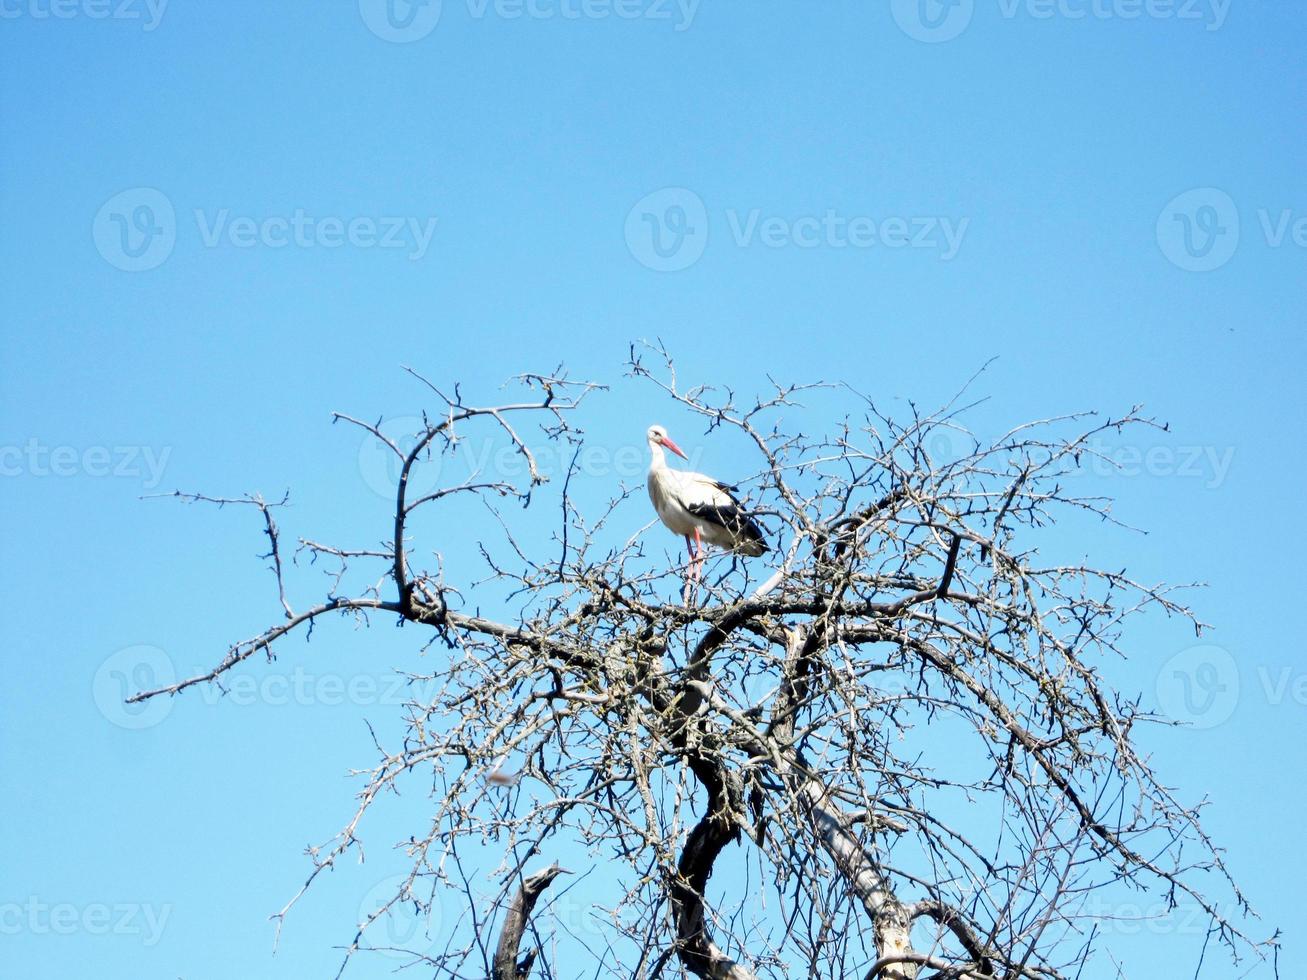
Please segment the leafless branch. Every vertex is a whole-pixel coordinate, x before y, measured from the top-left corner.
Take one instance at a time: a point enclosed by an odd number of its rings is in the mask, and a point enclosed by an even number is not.
[[[362,540],[388,539],[374,547],[348,547],[300,537],[298,554],[327,565],[326,596],[295,611],[272,508],[263,498],[174,494],[181,500],[258,508],[278,589],[279,620],[226,651],[209,670],[131,698],[169,696],[250,668],[252,656],[334,617],[405,622],[445,652],[410,680],[424,691],[403,706],[404,737],[355,773],[361,785],[354,811],[334,838],[309,850],[312,866],[278,923],[321,874],[360,846],[373,809],[416,779],[431,797],[410,837],[399,842],[413,868],[391,904],[445,892],[469,909],[458,940],[419,959],[443,977],[492,970],[487,924],[507,908],[492,967],[498,978],[552,970],[540,945],[520,954],[537,899],[559,870],[524,871],[543,847],[575,845],[603,864],[603,940],[564,932],[572,965],[589,956],[592,975],[650,979],[677,968],[699,977],[861,976],[883,980],[1059,978],[1077,975],[1103,938],[1076,920],[1086,897],[1135,888],[1200,909],[1229,956],[1274,959],[1275,945],[1249,936],[1250,908],[1192,806],[1155,773],[1135,734],[1157,716],[1109,683],[1115,663],[1138,652],[1130,622],[1152,609],[1200,631],[1181,587],[1142,581],[1103,556],[1098,564],[1038,557],[1049,526],[1084,517],[1116,527],[1110,500],[1074,492],[1079,469],[1104,434],[1158,425],[1134,409],[1116,418],[1077,413],[1017,425],[990,440],[967,431],[968,387],[934,413],[912,406],[894,418],[848,386],[778,384],[756,398],[682,383],[662,345],[632,346],[628,375],[702,421],[707,434],[736,436],[756,459],[756,474],[740,484],[785,548],[771,566],[721,556],[708,566],[696,605],[680,601],[680,566],[628,486],[604,494],[579,466],[587,399],[602,386],[569,381],[561,371],[517,378],[527,397],[481,406],[409,369],[435,403],[409,440],[387,437],[380,422],[334,416],[380,442],[398,465],[393,517]],[[440,558],[427,568],[414,542],[450,530],[435,516],[469,496],[485,503],[486,524],[476,532],[481,578],[448,583]],[[490,472],[424,489],[412,476],[474,433],[500,444],[526,468],[521,482]],[[498,867],[465,868],[461,841],[503,846]],[[544,446],[566,446],[567,479],[546,485]],[[799,400],[841,401],[840,423],[804,416]],[[352,957],[383,908],[365,922],[346,955]]]

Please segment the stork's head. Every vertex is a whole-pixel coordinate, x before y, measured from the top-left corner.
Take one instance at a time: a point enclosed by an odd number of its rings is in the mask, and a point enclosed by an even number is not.
[[[689,459],[680,448],[669,436],[666,429],[662,425],[654,424],[647,430],[647,437],[650,445],[664,447],[683,459]]]

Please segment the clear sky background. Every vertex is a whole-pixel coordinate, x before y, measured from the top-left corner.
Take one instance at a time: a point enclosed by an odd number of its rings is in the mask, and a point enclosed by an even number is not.
[[[411,9],[378,1],[0,0],[0,215],[4,668],[0,691],[0,976],[202,978],[331,976],[362,909],[401,865],[387,848],[425,820],[420,792],[392,804],[368,836],[368,860],[326,877],[290,918],[275,956],[270,922],[309,870],[302,847],[328,839],[348,816],[354,785],[345,774],[374,758],[364,721],[393,718],[392,670],[420,666],[413,632],[335,624],[262,665],[224,702],[202,692],[133,713],[116,696],[139,680],[201,668],[278,616],[255,516],[138,499],[174,487],[220,494],[293,492],[286,533],[362,546],[385,538],[385,470],[370,447],[329,413],[404,419],[434,406],[400,369],[405,363],[487,400],[508,374],[555,367],[615,385],[584,417],[599,445],[641,448],[644,425],[659,419],[724,476],[752,465],[743,444],[712,436],[620,373],[630,339],[660,336],[678,357],[684,379],[758,390],[766,377],[853,382],[890,410],[941,404],[987,361],[973,426],[991,435],[1014,423],[1083,408],[1117,414],[1140,402],[1172,431],[1104,445],[1123,469],[1086,476],[1119,499],[1117,514],[1150,536],[1083,527],[1065,547],[1146,579],[1209,582],[1192,600],[1213,629],[1199,650],[1181,628],[1146,623],[1114,682],[1196,725],[1147,736],[1159,766],[1187,800],[1211,799],[1206,822],[1269,931],[1287,929],[1281,976],[1307,976],[1301,893],[1307,667],[1293,629],[1300,571],[1307,142],[1302,124],[1307,8],[1282,0],[989,0],[907,3],[539,0],[532,5],[456,0]],[[1204,938],[1190,917],[1111,925],[1127,977],[1192,976]],[[431,546],[467,556],[475,530],[460,524]],[[570,893],[576,909],[602,898],[601,872]],[[388,976],[397,960],[360,958],[351,976]],[[317,571],[298,570],[298,600],[322,593]],[[635,472],[594,473],[595,491],[642,478]],[[1210,951],[1204,978],[1243,975]],[[650,517],[641,501],[625,513],[632,532]],[[1106,959],[1085,977],[1112,976]]]

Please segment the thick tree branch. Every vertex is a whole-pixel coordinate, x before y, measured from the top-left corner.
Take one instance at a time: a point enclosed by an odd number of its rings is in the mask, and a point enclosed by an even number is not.
[[[677,953],[687,970],[704,980],[754,980],[753,973],[727,956],[713,941],[709,928],[705,892],[714,864],[724,847],[740,837],[729,792],[723,785],[710,799],[708,810],[689,834],[677,867],[677,877],[671,881],[669,889],[676,928]]]
[[[523,934],[539,897],[559,874],[569,873],[556,863],[524,878],[510,906],[501,931],[493,962],[492,980],[525,980],[530,974],[532,966],[540,950],[531,950],[519,961],[519,948]]]

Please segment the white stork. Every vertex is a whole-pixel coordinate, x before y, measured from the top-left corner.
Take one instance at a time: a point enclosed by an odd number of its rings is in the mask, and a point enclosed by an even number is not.
[[[647,480],[648,491],[653,505],[664,525],[674,533],[685,537],[690,560],[686,575],[686,593],[688,598],[691,583],[700,578],[704,542],[750,557],[762,556],[768,549],[761,529],[732,493],[739,489],[697,472],[675,470],[668,467],[664,449],[669,450],[684,459],[689,459],[661,425],[653,425],[646,431],[652,458]]]

